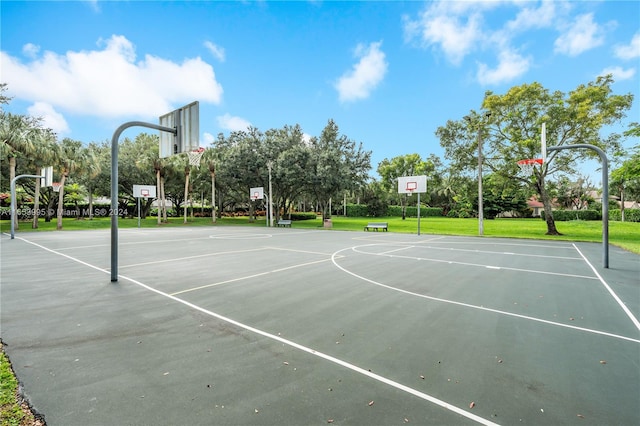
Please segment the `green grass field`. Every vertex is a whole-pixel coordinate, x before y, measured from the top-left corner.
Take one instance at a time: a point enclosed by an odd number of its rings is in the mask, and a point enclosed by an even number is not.
[[[546,223],[540,219],[497,219],[484,221],[484,237],[518,238],[548,240],[602,242],[602,221],[578,221],[556,222],[556,228],[564,235],[558,236],[546,236]],[[417,218],[408,218],[404,220],[398,217],[381,218],[351,217],[334,216],[331,220],[332,229],[363,232],[364,226],[371,221],[383,221],[389,223],[389,232],[417,234]],[[472,236],[478,236],[478,219],[456,219],[437,217],[421,218],[421,234]],[[640,254],[640,222],[621,222],[609,221],[609,243],[633,252]],[[214,225],[211,218],[189,218],[186,225],[183,218],[170,218],[168,223],[160,225],[161,227],[182,226],[224,226],[229,225],[242,226],[267,227],[264,216],[251,223],[247,217],[220,217]],[[110,218],[98,218],[91,220],[63,219],[63,231],[94,229],[110,229]],[[21,222],[16,233],[56,231],[56,221],[47,222],[40,220],[38,230],[33,230],[30,222]],[[322,220],[318,218],[314,220],[294,221],[292,227],[306,229],[324,229]],[[131,219],[119,219],[118,228],[134,228],[138,226],[137,218]],[[147,228],[159,226],[155,217],[141,220],[141,227]],[[0,224],[0,231],[10,233],[10,222],[4,219]]]

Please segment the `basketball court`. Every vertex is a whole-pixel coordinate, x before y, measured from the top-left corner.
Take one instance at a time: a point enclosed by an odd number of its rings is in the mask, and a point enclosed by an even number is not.
[[[640,424],[640,257],[612,246],[610,269],[601,267],[602,244],[524,240],[294,229],[290,228],[204,227],[119,230],[118,282],[110,282],[110,231],[19,233],[14,241],[2,234],[1,336],[27,398],[50,425],[309,424],[389,425],[410,424]]]

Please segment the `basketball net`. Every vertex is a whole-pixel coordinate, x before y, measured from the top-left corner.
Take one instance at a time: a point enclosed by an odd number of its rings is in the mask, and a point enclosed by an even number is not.
[[[52,188],[54,192],[59,192],[61,187],[61,183],[57,182],[53,182],[52,184]]]
[[[193,166],[199,166],[202,157],[205,151],[205,148],[201,147],[197,149],[192,151],[187,152],[189,161],[189,164]]]
[[[533,172],[536,165],[543,165],[543,159],[539,158],[537,159],[529,159],[519,160],[517,163],[520,168],[521,173],[525,176],[532,176]]]

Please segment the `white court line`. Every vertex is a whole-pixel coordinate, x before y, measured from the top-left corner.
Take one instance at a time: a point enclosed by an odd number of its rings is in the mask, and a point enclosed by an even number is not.
[[[215,252],[197,255],[187,256],[186,257],[174,258],[139,263],[119,266],[121,268],[135,267],[142,266],[179,261],[219,255],[232,254],[245,253],[249,252],[260,251],[264,248],[256,248],[254,249],[240,250],[221,252]]]
[[[550,275],[584,279],[597,280],[597,277],[560,273],[537,270],[530,270],[518,268],[504,267],[492,265],[480,264],[448,260],[408,256],[395,255],[382,253],[373,253],[357,249],[364,246],[356,246],[351,248],[354,252],[367,255],[376,256],[385,256],[394,258],[429,261],[429,262],[453,264],[499,270],[507,270],[511,271]],[[365,246],[377,245],[379,244],[371,244]]]
[[[405,250],[416,247],[412,245],[408,245],[406,246],[392,250],[390,250],[383,252],[377,254],[383,255],[387,255],[390,253],[398,252],[399,251]]]
[[[442,400],[362,368],[348,362],[289,340],[232,319],[156,289],[136,280],[123,275],[118,275],[118,277],[167,298],[210,316],[256,334],[279,342],[301,351],[315,356],[400,390],[416,397],[432,403],[471,420],[483,425],[490,426],[498,426],[498,424],[469,412],[461,408],[448,403]],[[102,272],[106,274],[110,274],[110,272],[87,263],[80,260],[24,239],[18,238],[28,243],[37,246],[47,251],[64,257],[68,259]]]
[[[172,295],[176,295],[199,290],[229,283],[234,282],[250,279],[261,276],[284,271],[287,270],[305,266],[325,262],[327,262],[331,259],[321,259],[323,260],[314,261],[301,264],[294,265],[287,267],[276,269],[247,276],[228,280],[210,284],[183,290],[176,292],[170,294]]]
[[[170,243],[184,241],[207,240],[211,239],[208,237],[194,237],[190,238],[175,239],[155,240],[138,241],[130,242],[125,242],[119,241],[119,246],[135,245],[150,244],[166,244]],[[105,244],[94,245],[78,246],[66,247],[58,249],[61,251],[90,248],[103,247],[110,247],[110,242]]]
[[[324,253],[320,252],[303,250],[295,249],[282,248],[278,247],[269,246],[264,248],[268,249],[294,252],[312,254],[327,256],[331,256],[331,253]]]
[[[640,343],[640,340],[620,335],[561,323],[551,321],[533,317],[485,307],[451,300],[434,297],[402,289],[381,283],[357,274],[339,265],[335,259],[342,251],[351,250],[355,251],[353,247],[339,250],[334,253],[332,257],[332,262],[337,268],[350,275],[371,284],[412,296],[454,305],[512,317],[529,320],[555,326],[606,336],[637,343]]]
[[[412,244],[406,248],[422,248],[440,251],[445,251],[466,252],[488,254],[494,254],[515,256],[530,257],[549,258],[567,260],[578,260],[582,261],[581,257],[554,256],[550,255],[538,255],[523,253],[492,251],[473,249],[462,249],[458,248],[442,247],[419,245],[412,243],[408,243],[406,244]],[[392,246],[405,244],[406,243],[388,242],[382,242],[378,245],[383,245],[384,244]],[[397,250],[391,250],[386,252],[376,253],[382,255],[396,251]]]
[[[575,249],[589,266],[596,275],[600,281],[627,315],[632,321],[638,330],[640,330],[640,323],[638,320],[623,302],[601,276],[593,265],[592,265],[575,244],[574,245]]]

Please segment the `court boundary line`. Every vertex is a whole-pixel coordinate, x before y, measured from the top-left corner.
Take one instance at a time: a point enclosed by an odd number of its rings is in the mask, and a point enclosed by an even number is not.
[[[520,272],[525,272],[541,274],[553,275],[584,279],[597,280],[598,278],[594,277],[545,271],[506,267],[465,262],[458,261],[437,259],[421,257],[386,254],[386,252],[378,253],[372,253],[356,250],[360,247],[379,245],[383,243],[375,243],[361,246],[355,246],[351,248],[354,252],[366,255],[377,256],[387,256],[385,257],[408,259],[438,263],[456,264],[457,265],[477,267],[486,269],[505,270]],[[578,257],[576,260],[580,260]]]
[[[508,316],[560,327],[596,334],[637,343],[640,343],[640,339],[633,338],[603,331],[585,328],[529,316],[476,305],[426,295],[402,289],[385,284],[376,281],[357,274],[339,265],[335,260],[335,256],[344,251],[349,250],[353,250],[353,246],[336,251],[332,256],[332,262],[336,267],[346,273],[371,284],[395,291],[413,296],[448,304],[489,312],[496,314]]]
[[[407,386],[381,375],[372,372],[356,365],[295,342],[232,319],[169,294],[127,276],[118,273],[118,277],[148,290],[210,316],[266,338],[274,340],[309,354],[343,367],[414,396],[486,426],[500,426],[498,424],[430,395]],[[51,253],[62,256],[68,259],[109,275],[111,272],[81,260],[22,238],[17,238],[27,243],[31,244]]]
[[[640,329],[640,323],[638,320],[603,278],[596,269],[583,254],[579,248],[574,244],[573,245],[576,250],[591,269],[603,285],[618,304],[631,320],[634,324],[639,331]]]

